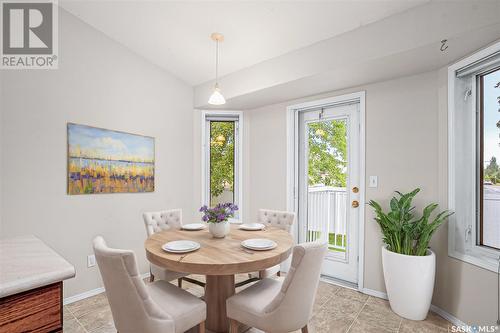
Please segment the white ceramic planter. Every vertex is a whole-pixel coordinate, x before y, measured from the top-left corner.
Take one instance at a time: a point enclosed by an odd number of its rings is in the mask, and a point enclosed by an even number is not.
[[[208,223],[209,225],[209,230],[211,234],[212,234],[214,238],[223,238],[228,234],[229,234],[230,229],[230,225],[228,221],[224,221],[226,222],[212,223]]]
[[[429,249],[427,256],[414,256],[404,255],[389,251],[385,246],[382,249],[382,258],[384,278],[390,305],[393,311],[400,316],[412,320],[424,320],[428,313],[431,303],[433,292],[435,277],[435,267],[436,263],[435,254]]]

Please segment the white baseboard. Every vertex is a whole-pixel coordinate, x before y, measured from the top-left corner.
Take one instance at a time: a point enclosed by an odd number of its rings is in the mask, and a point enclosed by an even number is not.
[[[442,309],[436,306],[431,304],[431,306],[430,310],[435,313],[439,315],[453,324],[453,325],[462,327],[467,326],[466,324],[459,319],[450,314]],[[366,288],[362,288],[361,292],[368,295],[388,300],[387,293],[379,291]]]
[[[383,299],[387,300],[388,298],[387,293],[371,289],[365,288],[359,291],[361,292],[368,295]]]
[[[458,327],[466,327],[467,325],[459,319],[450,314],[442,309],[434,305],[431,305],[431,311],[432,311],[444,318],[450,322],[454,325]]]
[[[71,304],[72,303],[91,297],[102,293],[105,291],[104,287],[101,287],[91,290],[75,295],[67,297],[63,299],[63,305]],[[141,275],[141,279],[147,278],[150,276],[150,272]]]

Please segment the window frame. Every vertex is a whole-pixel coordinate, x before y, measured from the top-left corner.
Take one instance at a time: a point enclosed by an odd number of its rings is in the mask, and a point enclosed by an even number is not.
[[[466,204],[471,205],[473,213],[468,216],[457,214],[452,215],[449,220],[448,237],[448,250],[449,256],[495,272],[497,272],[500,255],[500,250],[480,244],[480,234],[482,199],[482,183],[478,187],[478,183],[482,178],[482,171],[483,163],[481,159],[482,153],[482,116],[479,78],[484,74],[491,71],[491,59],[498,59],[493,61],[496,67],[500,54],[500,41],[448,67],[448,208],[455,211],[457,207],[457,201],[464,202],[466,195],[456,190],[456,173],[460,174],[465,185],[472,195],[472,200]],[[464,155],[468,154],[473,157],[471,161],[467,159],[460,161],[466,164],[465,172],[461,172],[457,162],[457,142],[464,138],[473,142],[471,146],[472,151],[464,150]],[[455,114],[460,111],[471,112],[463,116],[467,123],[469,133],[465,134],[455,129]],[[470,106],[464,94],[470,90]],[[456,75],[461,71],[466,72],[470,71],[461,77]],[[466,168],[471,169],[469,174]],[[465,232],[461,236],[460,232]]]
[[[209,205],[210,193],[210,146],[209,142],[210,130],[207,128],[210,120],[231,121],[235,121],[235,144],[234,151],[235,156],[234,161],[234,196],[235,202],[238,206],[237,217],[233,220],[241,220],[243,216],[243,129],[243,111],[208,110],[203,110],[201,113],[201,206],[205,205]]]

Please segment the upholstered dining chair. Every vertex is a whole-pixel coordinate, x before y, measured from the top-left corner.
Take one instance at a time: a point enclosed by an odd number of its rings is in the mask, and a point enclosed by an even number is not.
[[[280,211],[264,209],[260,209],[258,215],[258,222],[263,224],[267,226],[271,226],[279,228],[291,233],[291,228],[295,220],[295,212]],[[261,279],[275,275],[280,276],[280,266],[279,264],[259,272],[251,273],[249,275],[250,278],[257,278]]]
[[[327,243],[312,242],[300,244],[294,247],[293,251],[291,267],[283,282],[268,278],[262,280],[229,298],[226,303],[227,315],[230,320],[230,333],[237,333],[239,323],[268,332],[283,333],[301,329],[303,333],[308,333],[308,323],[312,314],[312,310],[319,280],[323,259],[327,250]]]
[[[149,237],[155,233],[165,230],[182,228],[182,209],[170,209],[172,210],[167,210],[143,213],[143,217],[146,229],[147,235]],[[150,262],[150,282],[152,282],[156,279],[171,281],[177,279],[179,287],[182,287],[182,278],[187,276],[188,274],[172,271],[154,264]]]
[[[132,251],[109,248],[102,237],[98,236],[94,240],[93,245],[99,269],[101,273],[116,329],[121,333],[181,333],[197,326],[200,333],[205,333],[206,304],[195,296],[165,281],[157,281],[146,285],[141,278],[137,266],[135,255]]]

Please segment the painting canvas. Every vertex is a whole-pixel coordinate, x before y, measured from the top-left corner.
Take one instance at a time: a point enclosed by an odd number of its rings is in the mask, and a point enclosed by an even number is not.
[[[154,191],[154,171],[155,153],[154,138],[82,125],[69,123],[67,128],[68,142],[68,195],[79,194],[149,192]]]

